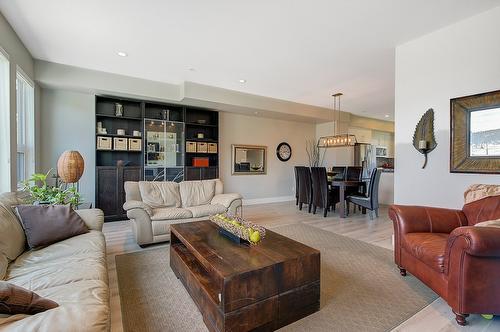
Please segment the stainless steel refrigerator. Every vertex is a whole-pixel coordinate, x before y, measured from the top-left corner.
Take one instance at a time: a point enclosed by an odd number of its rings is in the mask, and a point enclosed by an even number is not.
[[[373,169],[377,168],[376,156],[375,151],[376,147],[374,145],[363,143],[356,143],[354,147],[354,166],[363,166],[363,176],[362,174],[363,179],[369,179],[373,170]]]

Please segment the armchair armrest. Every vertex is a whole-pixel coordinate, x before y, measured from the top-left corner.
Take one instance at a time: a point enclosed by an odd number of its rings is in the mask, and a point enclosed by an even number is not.
[[[102,210],[98,209],[83,209],[81,210],[75,210],[75,211],[83,220],[87,227],[91,230],[103,231],[102,230],[102,229],[104,221],[104,215]]]
[[[152,209],[150,206],[145,203],[141,201],[135,200],[128,200],[123,204],[123,208],[126,212],[127,211],[134,209],[142,209],[146,211],[150,216],[153,214]]]
[[[467,225],[467,220],[465,214],[460,210],[448,209],[431,207],[415,206],[391,205],[389,209],[389,217],[394,223],[394,227],[396,236],[408,233],[420,232],[443,233],[451,233],[455,228]]]
[[[243,199],[241,195],[236,193],[228,193],[226,194],[220,194],[216,195],[212,198],[211,203],[212,205],[216,204],[220,204],[226,207],[227,208],[229,208],[234,201]]]
[[[470,255],[485,257],[500,257],[500,228],[490,227],[481,227],[468,226],[464,227],[460,227],[452,231],[448,240],[447,251],[458,250],[463,251]]]

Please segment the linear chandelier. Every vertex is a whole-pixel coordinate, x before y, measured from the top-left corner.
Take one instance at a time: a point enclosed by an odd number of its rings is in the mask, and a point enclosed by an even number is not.
[[[317,145],[320,148],[345,147],[348,146],[354,146],[357,142],[355,135],[347,133],[340,133],[339,127],[340,123],[340,97],[344,94],[340,93],[332,94],[334,101],[333,105],[334,117],[333,121],[334,129],[332,136],[324,136],[319,138]],[[337,120],[335,119],[337,114]]]

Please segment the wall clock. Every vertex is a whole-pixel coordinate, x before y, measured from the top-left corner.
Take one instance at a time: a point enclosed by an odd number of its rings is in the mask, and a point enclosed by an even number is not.
[[[277,146],[276,153],[277,156],[280,161],[285,162],[289,160],[291,158],[292,152],[291,146],[287,143],[286,142],[282,142]]]

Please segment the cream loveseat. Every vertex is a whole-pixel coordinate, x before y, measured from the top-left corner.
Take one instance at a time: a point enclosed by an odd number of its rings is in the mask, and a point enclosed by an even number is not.
[[[106,261],[105,239],[101,231],[103,223],[103,212],[97,209],[80,210],[76,211],[91,231],[53,244],[42,249],[26,251],[26,240],[22,227],[11,207],[22,203],[14,193],[0,194],[0,275],[5,281],[28,289],[59,304],[57,308],[33,315],[0,315],[0,331],[45,331],[49,332],[68,331],[109,331],[110,324],[109,288]]]
[[[153,243],[170,241],[170,225],[175,223],[204,220],[210,215],[226,212],[235,215],[241,213],[242,197],[238,194],[223,194],[223,183],[218,179],[214,180],[184,181],[179,183],[167,181],[163,182],[150,182],[146,181],[134,182],[125,182],[126,201],[123,207],[132,223],[137,243],[141,246]]]

